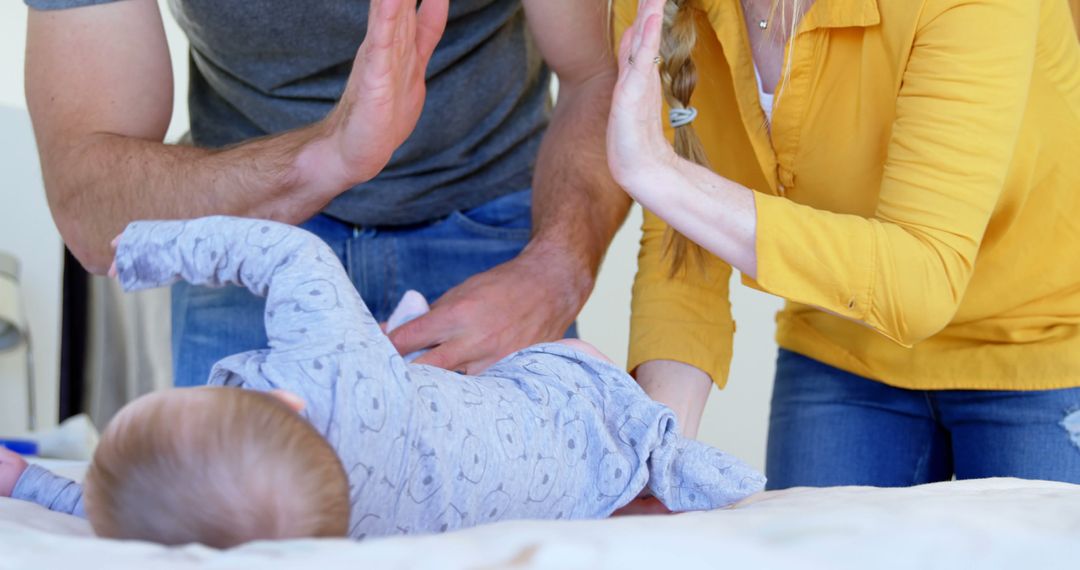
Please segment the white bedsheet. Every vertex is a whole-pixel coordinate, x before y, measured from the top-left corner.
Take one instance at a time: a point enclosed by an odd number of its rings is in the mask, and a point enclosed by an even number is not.
[[[299,541],[254,544],[223,553],[196,546],[172,549],[141,543],[126,543],[93,538],[86,522],[26,504],[0,498],[0,568],[126,569],[159,568],[354,568],[661,568],[898,568],[909,569],[1080,568],[1080,486],[1008,479],[940,483],[907,489],[846,488],[793,490],[759,495],[735,509],[661,517],[634,517],[597,521],[563,522],[509,522],[440,536],[391,538],[358,543],[343,540]]]

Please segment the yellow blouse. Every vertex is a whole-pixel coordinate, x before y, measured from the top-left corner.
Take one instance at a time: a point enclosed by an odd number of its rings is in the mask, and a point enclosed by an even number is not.
[[[700,77],[693,104],[701,111],[696,124],[716,172],[756,191],[758,281],[745,283],[790,300],[778,317],[779,345],[851,372],[897,386],[916,389],[1041,389],[1080,386],[1080,49],[1067,0],[818,0],[806,15],[793,42],[790,78],[781,84],[770,133],[759,103],[753,63],[739,0],[693,0],[698,12],[699,42],[695,55]],[[665,224],[647,212],[634,291],[629,368],[657,358],[681,361],[702,368],[722,387],[728,374],[734,328],[728,298],[729,266],[711,255],[701,270],[693,269],[671,279],[661,251]],[[632,21],[638,0],[615,0],[616,30],[620,33]]]

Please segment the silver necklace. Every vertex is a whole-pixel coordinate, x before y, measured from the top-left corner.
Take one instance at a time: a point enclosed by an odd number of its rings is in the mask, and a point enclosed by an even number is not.
[[[758,28],[762,31],[766,31],[769,26],[769,22],[767,17],[758,20]],[[744,11],[749,12],[749,7],[747,1],[743,0],[742,5]]]

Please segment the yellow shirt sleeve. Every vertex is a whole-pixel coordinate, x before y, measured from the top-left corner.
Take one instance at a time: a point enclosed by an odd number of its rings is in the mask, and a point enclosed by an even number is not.
[[[672,276],[668,259],[664,254],[664,237],[667,224],[646,210],[642,227],[643,232],[633,293],[628,370],[632,370],[650,360],[676,360],[696,367],[709,374],[714,383],[721,387],[725,385],[731,360],[734,327],[728,295],[731,267],[714,256],[704,253],[701,263],[694,263]]]
[[[870,219],[821,211],[774,196],[756,194],[758,285],[764,290],[799,303],[811,305],[863,323],[907,347],[940,332],[953,318],[971,277],[983,236],[1003,188],[1023,117],[1035,59],[1040,3],[1009,0],[947,1],[927,2],[902,81],[876,214]]]

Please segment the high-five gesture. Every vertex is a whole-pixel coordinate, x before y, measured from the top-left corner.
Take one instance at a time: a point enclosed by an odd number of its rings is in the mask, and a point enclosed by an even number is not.
[[[425,100],[425,70],[445,28],[448,12],[448,0],[424,0],[416,10],[414,0],[372,0],[366,37],[355,58],[353,69],[340,102],[323,123],[328,130],[326,144],[315,147],[322,154],[320,163],[330,175],[340,176],[336,183],[346,187],[372,178],[386,165],[392,154],[408,137],[417,123]]]

